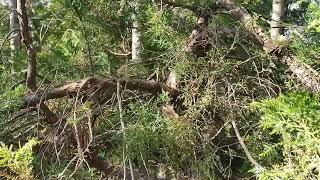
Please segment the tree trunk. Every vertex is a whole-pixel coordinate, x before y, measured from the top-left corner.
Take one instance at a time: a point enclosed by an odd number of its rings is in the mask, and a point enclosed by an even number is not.
[[[29,24],[26,6],[26,0],[18,0],[17,3],[17,12],[20,14],[19,19],[21,35],[24,43],[25,44],[28,55],[28,63],[27,74],[26,83],[29,88],[33,91],[37,91],[36,78],[36,71],[37,61],[36,52],[34,48],[32,37],[31,37]]]
[[[270,35],[272,40],[276,39],[281,35],[283,35],[283,30],[284,30],[282,22],[282,18],[284,14],[285,6],[284,0],[273,0],[272,9],[272,15],[271,28]]]
[[[140,24],[138,18],[138,13],[140,4],[139,0],[136,0],[132,2],[133,13],[132,14],[132,23],[133,21],[132,28],[132,61],[139,61],[141,58],[142,47],[141,38]]]
[[[11,32],[10,39],[10,47],[12,51],[13,52],[19,49],[20,49],[21,41],[20,32],[20,28],[17,10],[17,0],[7,0],[6,2],[11,12],[10,15],[10,34]]]

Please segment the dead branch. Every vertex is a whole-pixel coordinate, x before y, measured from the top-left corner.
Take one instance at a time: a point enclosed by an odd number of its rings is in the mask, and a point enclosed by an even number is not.
[[[245,152],[246,155],[249,160],[255,168],[257,172],[261,171],[263,169],[261,165],[254,159],[248,149],[241,136],[234,120],[231,121],[231,122],[234,129],[236,135],[239,141],[241,146]]]
[[[131,54],[131,52],[123,53],[114,52],[111,50],[107,48],[105,49],[111,54],[120,58],[128,58]]]
[[[12,120],[16,120],[18,118],[22,117],[27,114],[29,113],[37,110],[37,108],[33,107],[28,107],[30,108],[23,109],[15,114],[14,113],[13,117],[10,118],[10,122]]]
[[[24,97],[25,102],[30,105],[36,104],[40,102],[44,102],[50,99],[62,98],[67,96],[72,97],[76,96],[78,92],[80,96],[81,95],[88,95],[92,92],[97,91],[116,91],[117,81],[119,81],[120,85],[126,89],[133,90],[137,90],[152,93],[150,94],[155,94],[160,93],[163,89],[163,91],[167,91],[170,95],[174,96],[178,95],[178,91],[162,83],[158,83],[154,81],[150,80],[125,79],[109,78],[101,79],[92,77],[80,81],[71,83],[58,87],[46,92],[40,91],[33,93],[29,94]]]

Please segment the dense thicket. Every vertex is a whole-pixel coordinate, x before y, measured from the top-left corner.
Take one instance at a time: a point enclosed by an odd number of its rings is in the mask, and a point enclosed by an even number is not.
[[[315,0],[270,0],[266,1],[228,0],[134,0],[130,1],[124,0],[2,0],[0,8],[0,77],[1,81],[0,94],[0,179],[108,179],[237,179],[254,177],[260,179],[316,179],[320,177],[319,142],[320,76],[318,72],[320,67],[320,3]]]

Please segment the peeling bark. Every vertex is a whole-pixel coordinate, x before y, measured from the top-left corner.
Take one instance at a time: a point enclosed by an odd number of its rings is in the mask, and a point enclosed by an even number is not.
[[[139,61],[141,58],[142,47],[141,38],[141,30],[140,23],[138,19],[138,13],[140,4],[139,0],[136,0],[132,2],[133,11],[135,11],[132,14],[132,23],[133,21],[132,30],[132,54],[132,61]]]
[[[282,57],[281,61],[289,66],[289,68],[292,72],[302,83],[308,87],[314,92],[320,92],[320,73],[315,70],[307,64],[300,61],[294,56],[286,55],[287,56]]]

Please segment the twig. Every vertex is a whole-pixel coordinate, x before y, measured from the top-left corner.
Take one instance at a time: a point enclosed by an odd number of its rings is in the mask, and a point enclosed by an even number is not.
[[[21,80],[14,84],[10,89],[11,90],[13,90],[20,85],[26,82],[26,80],[24,79],[22,80]]]
[[[30,107],[25,109],[24,109],[14,115],[10,120],[10,121],[18,118],[21,117],[30,112],[35,111],[38,109],[34,107]]]
[[[130,53],[132,52],[124,53],[120,53],[114,52],[107,48],[106,49],[107,51],[113,55],[118,56],[122,56],[127,57],[132,54]]]
[[[83,144],[81,140],[80,141],[80,136],[82,136],[82,133],[79,133],[79,131],[82,131],[78,129],[78,125],[76,123],[74,126],[75,140],[76,138],[78,153],[79,159],[83,159]]]
[[[16,31],[21,31],[18,29],[12,29],[5,37],[2,43],[1,42],[0,52],[1,52],[3,48],[6,41],[11,39],[12,37],[9,36]]]
[[[72,157],[74,158],[70,160],[70,161],[64,169],[58,176],[58,179],[62,179],[63,175],[71,164],[77,157],[76,155],[75,157]]]
[[[10,10],[1,17],[0,20],[1,21],[8,15],[13,12],[17,12],[17,10],[13,9]]]
[[[123,121],[122,110],[121,100],[120,89],[120,83],[121,82],[117,81],[117,96],[119,112],[119,115],[121,127],[123,134],[123,140],[125,144],[126,142],[125,125]],[[129,150],[128,149],[128,147],[126,143],[124,146],[123,144],[123,156],[124,168],[123,166],[124,175],[123,179],[126,179],[126,163],[125,151]],[[134,180],[134,175],[131,161],[129,156],[129,164],[131,176],[131,179]]]
[[[83,26],[83,19],[81,15],[80,11],[75,4],[76,3],[72,3],[72,8],[74,9],[75,13],[79,20],[80,21],[82,33],[84,37],[86,44],[86,46],[88,54],[87,53],[90,63],[92,76],[96,75],[95,74],[95,68],[94,61],[92,57],[92,51],[91,46],[86,29],[85,30],[85,26]]]
[[[257,174],[261,172],[263,169],[263,168],[253,157],[249,151],[241,136],[234,120],[231,120],[232,125],[234,129],[236,135],[240,144],[244,151],[246,155],[249,160],[254,166]]]
[[[140,155],[143,162],[144,167],[146,171],[148,179],[149,179],[149,175],[150,176],[146,165],[145,161],[141,152],[140,150]]]
[[[210,141],[207,142],[209,142],[213,140],[221,133],[224,128],[229,122],[230,121],[228,121],[223,124],[223,125],[211,139],[210,137]]]

